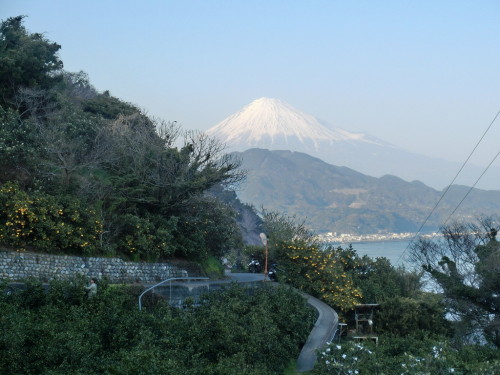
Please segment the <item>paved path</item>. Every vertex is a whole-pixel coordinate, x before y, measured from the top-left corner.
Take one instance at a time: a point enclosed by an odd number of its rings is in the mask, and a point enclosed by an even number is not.
[[[338,315],[332,308],[323,302],[305,293],[299,292],[307,299],[307,303],[316,309],[319,315],[311,332],[299,355],[296,368],[298,372],[306,372],[312,370],[317,359],[316,351],[332,340],[338,326]],[[227,272],[226,274],[230,280],[241,282],[249,282],[263,280],[263,274],[233,273]]]
[[[307,340],[302,349],[297,361],[297,371],[302,372],[311,371],[313,368],[317,358],[316,351],[322,347],[328,342],[332,340],[338,326],[338,315],[332,308],[323,302],[315,298],[304,293],[301,293],[307,298],[307,302],[317,310],[319,314],[318,318]]]

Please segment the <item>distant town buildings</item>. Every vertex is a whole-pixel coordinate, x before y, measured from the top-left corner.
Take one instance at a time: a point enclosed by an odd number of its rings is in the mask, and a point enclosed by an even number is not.
[[[363,242],[390,241],[396,241],[411,240],[417,233],[406,232],[402,233],[387,233],[365,234],[362,235],[358,234],[341,233],[333,232],[326,232],[328,233],[321,234],[316,237],[320,242],[340,243],[344,244],[348,243]],[[431,238],[440,236],[440,234],[433,232],[435,233],[422,234],[418,235],[425,238]]]

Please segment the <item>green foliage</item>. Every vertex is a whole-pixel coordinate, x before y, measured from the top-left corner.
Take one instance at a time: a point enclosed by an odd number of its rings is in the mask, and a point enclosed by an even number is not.
[[[0,105],[7,107],[15,107],[15,97],[19,89],[24,88],[49,89],[61,81],[61,75],[54,75],[61,70],[63,65],[57,54],[61,46],[56,43],[49,42],[43,35],[38,33],[32,34],[28,33],[22,24],[24,16],[18,16],[9,18],[1,22],[0,27]]]
[[[212,363],[219,363],[214,369],[210,364],[197,373],[220,373],[243,374],[247,373],[276,374],[282,373],[291,358],[296,358],[313,322],[314,313],[306,307],[304,298],[285,287],[271,287],[254,289],[250,296],[245,297],[245,291],[239,287],[234,286],[220,293],[210,293],[200,308],[196,308],[192,313],[201,323],[189,332],[196,344],[186,355],[191,356],[209,358]],[[224,369],[230,362],[234,367]]]
[[[332,374],[350,374],[369,375],[373,374],[396,375],[418,375],[422,374],[443,375],[448,374],[471,375],[496,375],[500,365],[500,356],[498,352],[487,347],[481,346],[467,346],[457,349],[450,346],[446,339],[439,337],[409,336],[404,337],[394,336],[384,336],[377,347],[371,343],[340,342],[327,345],[319,354],[317,364],[311,374],[315,375]]]
[[[463,339],[476,340],[480,330],[488,341],[500,348],[500,297],[500,274],[499,270],[500,250],[500,243],[496,239],[498,225],[493,218],[480,218],[476,223],[460,223],[456,222],[442,228],[443,236],[441,240],[432,241],[423,239],[416,243],[411,250],[414,262],[424,270],[442,290],[447,307],[459,322],[456,332]]]
[[[252,375],[281,373],[290,360],[296,356],[311,327],[313,314],[301,296],[286,288],[266,288],[252,289],[250,293],[236,286],[206,295],[200,306],[179,310],[160,304],[152,311],[138,311],[136,299],[141,290],[123,286],[111,287],[100,281],[97,296],[90,300],[84,297],[84,279],[76,279],[69,282],[55,281],[46,292],[40,284],[29,282],[25,290],[7,294],[2,287],[0,295],[0,366],[3,373],[16,374],[168,374],[227,374]]]
[[[107,90],[104,94],[100,94],[95,97],[85,100],[82,104],[83,110],[90,113],[101,116],[106,119],[117,119],[120,115],[125,116],[130,116],[140,111],[137,108],[131,104],[125,103],[117,98],[110,96]]]
[[[210,255],[219,257],[242,244],[234,210],[205,194],[214,186],[227,187],[243,178],[238,159],[223,153],[223,146],[201,133],[185,133],[182,145],[178,146],[177,139],[181,133],[177,125],[149,118],[134,106],[111,96],[107,92],[100,94],[93,88],[84,72],[70,73],[61,71],[62,63],[57,56],[60,46],[49,42],[40,34],[27,33],[21,16],[2,21],[0,30],[0,184],[16,181],[19,185],[14,206],[3,199],[4,211],[0,216],[5,224],[0,230],[0,242],[15,246],[26,246],[33,250],[94,254],[117,255],[136,260],[152,261],[177,256],[202,259]],[[89,207],[98,207],[99,218]],[[61,208],[65,215],[54,215]],[[68,213],[72,220],[64,220]]]
[[[6,109],[0,106],[0,181],[15,180],[26,183],[32,178],[27,171],[33,167],[37,154],[35,136],[32,125],[27,121],[23,121],[19,113],[9,108]]]
[[[116,248],[121,253],[132,259],[141,260],[156,261],[160,259],[164,259],[174,254],[175,250],[173,243],[173,237],[171,228],[175,228],[175,220],[171,218],[168,222],[163,221],[162,225],[156,225],[154,218],[146,217],[142,217],[130,214],[125,214],[118,217],[116,225],[120,228],[119,232],[120,234],[116,241]]]
[[[316,297],[327,303],[335,309],[345,312],[353,308],[355,304],[359,303],[361,296],[360,290],[356,288],[349,272],[357,263],[355,252],[351,249],[334,248],[330,247],[321,249],[316,246],[299,241],[276,244],[276,258],[279,264],[280,280]]]
[[[241,233],[236,222],[236,213],[232,208],[209,196],[193,197],[183,211],[178,225],[176,238],[179,244],[178,248],[180,253],[189,256],[193,256],[195,251],[199,257],[205,257],[208,255],[212,255],[216,257],[221,257],[232,249],[242,247]]]
[[[423,293],[417,298],[409,298],[400,296],[389,298],[383,301],[376,315],[375,324],[375,329],[377,333],[383,334],[387,333],[400,336],[414,335],[420,332],[426,332],[444,335],[451,335],[451,323],[445,319],[446,310],[441,297],[438,295],[430,293]]]
[[[314,244],[313,234],[304,221],[299,221],[298,223],[296,216],[289,216],[277,211],[274,211],[263,209],[262,215],[263,217],[263,228],[268,240],[269,255],[271,259],[275,259],[275,246],[284,242],[290,242],[296,240],[302,241],[306,243]]]
[[[358,264],[352,271],[355,284],[361,289],[363,296],[362,303],[382,303],[387,299],[397,297],[404,297],[413,298],[420,294],[422,284],[421,279],[421,274],[412,271],[408,271],[403,267],[397,268],[391,265],[390,261],[386,258],[377,258],[374,260],[366,255],[361,258],[358,257]]]
[[[211,278],[220,278],[224,277],[224,268],[220,260],[212,256],[210,256],[200,262],[200,264],[205,274],[209,276]]]
[[[16,184],[8,183],[0,186],[0,241],[5,244],[20,248],[28,248],[43,252],[54,253],[66,252],[77,255],[94,255],[98,250],[97,241],[102,229],[102,225],[93,209],[89,207],[83,207],[80,201],[70,197],[62,197],[58,198],[37,192],[29,194],[21,190]]]

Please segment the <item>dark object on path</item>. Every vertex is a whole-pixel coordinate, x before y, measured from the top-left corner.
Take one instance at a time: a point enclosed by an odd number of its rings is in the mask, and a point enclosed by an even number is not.
[[[260,262],[256,259],[254,258],[253,257],[248,265],[248,271],[251,273],[260,273],[261,271],[261,267]]]
[[[277,270],[277,265],[276,263],[272,263],[270,268],[268,272],[268,276],[271,281],[278,281]]]

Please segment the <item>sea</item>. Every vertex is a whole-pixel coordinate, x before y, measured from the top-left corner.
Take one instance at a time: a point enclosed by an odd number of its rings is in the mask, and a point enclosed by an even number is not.
[[[409,248],[410,240],[390,240],[386,241],[355,242],[349,243],[329,243],[335,247],[340,246],[344,248],[349,246],[351,244],[353,248],[358,254],[360,256],[366,255],[374,259],[378,257],[384,257],[388,259],[393,266],[400,266],[411,267],[408,257],[409,255]]]

